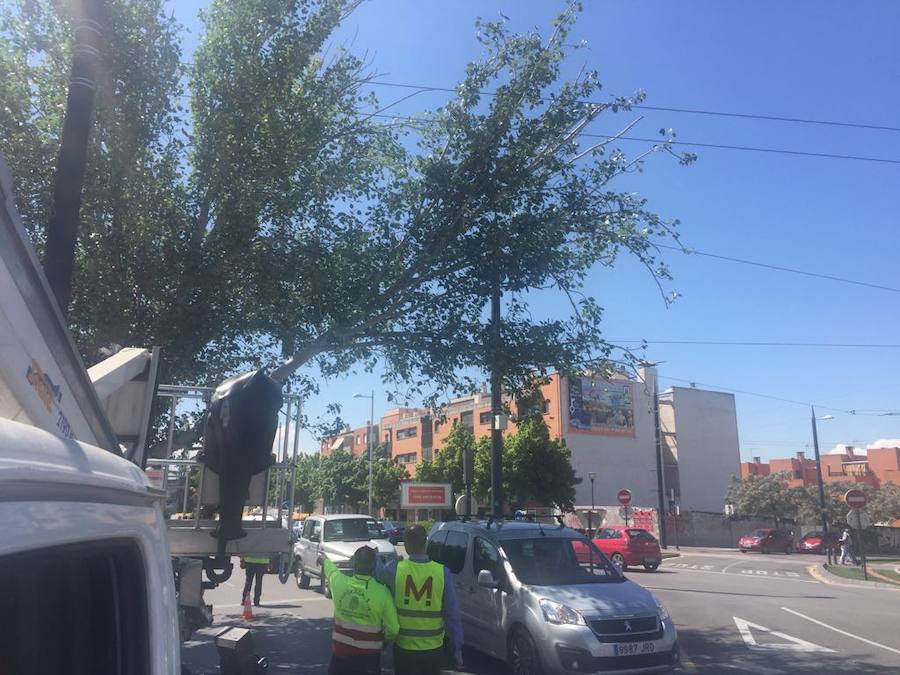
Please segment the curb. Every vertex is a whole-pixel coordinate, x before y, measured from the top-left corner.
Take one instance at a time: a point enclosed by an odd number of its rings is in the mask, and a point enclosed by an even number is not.
[[[859,586],[865,588],[880,588],[895,591],[900,591],[898,584],[849,579],[832,574],[825,568],[824,564],[816,564],[807,568],[810,575],[818,581],[830,585],[840,585]]]
[[[680,557],[681,553],[662,552],[661,557],[663,560],[673,558]]]

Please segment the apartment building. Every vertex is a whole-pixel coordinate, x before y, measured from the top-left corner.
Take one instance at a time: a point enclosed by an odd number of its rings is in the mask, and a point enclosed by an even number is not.
[[[875,444],[862,451],[852,446],[840,446],[831,452],[821,455],[823,482],[856,482],[876,488],[886,483],[900,484],[900,443],[896,446]],[[814,459],[806,457],[805,452],[796,452],[793,457],[772,459],[767,462],[762,462],[760,457],[754,457],[751,462],[742,462],[740,469],[742,479],[751,476],[766,476],[774,473],[785,472],[789,474],[788,483],[790,487],[817,485],[817,467]]]
[[[333,451],[342,450],[348,452],[355,456],[361,456],[367,453],[367,433],[370,429],[377,445],[378,433],[378,425],[372,427],[366,426],[351,429],[348,425],[340,434],[323,440],[320,446],[320,453],[323,455],[330,455]]]

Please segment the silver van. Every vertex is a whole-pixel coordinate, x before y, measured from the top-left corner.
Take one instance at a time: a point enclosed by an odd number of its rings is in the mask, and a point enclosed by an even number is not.
[[[466,645],[507,662],[516,675],[536,675],[542,673],[653,673],[670,671],[680,662],[676,630],[666,609],[650,591],[627,579],[586,537],[567,527],[527,522],[457,522],[437,523],[428,537],[428,556],[450,568],[460,604]]]

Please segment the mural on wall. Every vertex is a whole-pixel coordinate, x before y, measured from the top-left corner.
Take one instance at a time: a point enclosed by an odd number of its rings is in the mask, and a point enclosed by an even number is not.
[[[634,383],[626,380],[609,380],[591,377],[570,378],[569,385],[569,428],[570,432],[625,437],[634,437]]]

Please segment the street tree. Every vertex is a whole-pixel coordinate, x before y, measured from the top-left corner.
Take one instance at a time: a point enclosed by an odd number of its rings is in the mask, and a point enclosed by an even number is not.
[[[417,479],[424,482],[435,481],[450,483],[454,492],[458,494],[465,490],[464,477],[464,456],[467,451],[474,453],[476,445],[474,434],[466,427],[456,421],[452,426],[451,430],[439,448],[434,449],[432,461],[422,461],[417,467],[416,475]]]
[[[878,523],[891,523],[896,520],[900,519],[900,485],[893,483],[884,483],[878,490],[873,492],[870,496],[870,501],[866,508],[871,516],[873,522]]]
[[[871,500],[873,492],[869,486],[849,481],[828,482],[824,485],[825,495],[825,514],[830,528],[838,528],[846,526],[846,515],[849,509],[844,500],[845,493],[850,489],[859,489],[864,491]],[[817,485],[811,485],[800,489],[796,492],[798,509],[798,517],[803,524],[821,524],[821,508],[819,494]]]
[[[799,506],[805,492],[801,489],[788,488],[789,472],[780,472],[764,476],[749,476],[741,480],[735,479],[729,488],[728,499],[735,507],[736,512],[741,515],[769,516],[774,519],[777,527],[786,519],[793,520],[797,518]]]
[[[242,369],[265,366],[296,389],[316,391],[315,370],[326,377],[382,362],[389,392],[434,403],[438,393],[472,391],[474,370],[498,366],[506,391],[518,391],[540,374],[606,368],[614,347],[603,339],[601,305],[583,289],[586,275],[596,265],[613,267],[623,253],[637,258],[657,284],[669,278],[654,243],[677,234],[676,223],[657,216],[631,186],[616,191],[617,178],[642,170],[649,155],[667,154],[686,164],[694,157],[673,152],[673,133],[663,129],[658,142],[629,158],[613,138],[585,142],[584,132],[597,120],[629,112],[644,96],[602,97],[599,74],[586,68],[567,79],[577,46],[570,37],[580,6],[572,1],[544,37],[537,29],[514,35],[503,22],[478,22],[477,31],[483,54],[469,66],[446,104],[416,120],[383,122],[378,101],[361,94],[371,72],[368,64],[345,49],[323,49],[334,29],[359,0],[212,0],[191,65],[181,65],[178,27],[163,12],[162,0],[106,0],[110,37],[88,158],[70,323],[89,363],[110,343],[162,346],[168,381],[210,383]],[[51,210],[49,197],[65,92],[65,64],[71,59],[72,25],[50,0],[9,0],[0,31],[0,79],[5,107],[0,113],[0,149],[12,160],[21,212],[40,249]],[[482,308],[498,285],[505,297],[499,351],[489,354]],[[558,296],[559,316],[535,320],[529,304],[536,293]],[[190,107],[182,107],[185,82]]]
[[[537,503],[543,506],[554,506],[566,511],[573,510],[575,501],[575,486],[582,481],[576,477],[571,461],[571,452],[563,439],[551,439],[548,428],[540,414],[523,419],[517,426],[516,432],[505,439],[503,451],[504,476],[509,478],[503,490],[513,504]]]

